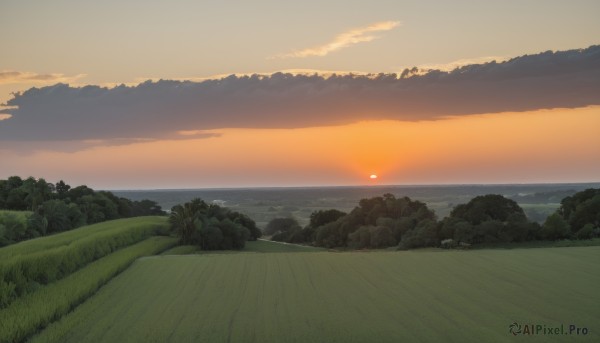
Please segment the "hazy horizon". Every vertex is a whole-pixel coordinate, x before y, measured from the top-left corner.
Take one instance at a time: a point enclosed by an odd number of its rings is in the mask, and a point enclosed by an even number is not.
[[[407,188],[450,187],[474,187],[513,186],[542,186],[595,185],[600,185],[600,181],[589,181],[589,182],[543,183],[491,183],[469,184],[385,184],[339,185],[317,185],[295,186],[255,186],[233,187],[215,187],[193,188],[150,188],[128,189],[102,189],[100,190],[126,192],[131,191],[135,192],[152,191],[187,191],[210,190],[238,190],[283,189],[315,189],[338,188]]]

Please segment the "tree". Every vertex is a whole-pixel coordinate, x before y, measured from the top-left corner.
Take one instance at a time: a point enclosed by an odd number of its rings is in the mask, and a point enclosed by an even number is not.
[[[384,238],[385,243],[376,242],[376,246],[385,245],[392,241],[396,244],[404,234],[414,229],[420,223],[424,221],[431,221],[436,222],[435,215],[423,202],[414,201],[407,197],[397,198],[391,194],[387,193],[380,197],[376,197],[359,200],[359,205],[346,215],[316,229],[316,235],[315,245],[330,247],[347,246],[351,244],[357,246],[363,246],[365,241],[363,230],[350,239],[350,235],[356,232],[363,226],[374,227],[379,227],[378,231]],[[386,234],[391,231],[391,238]]]
[[[328,210],[320,210],[312,212],[310,216],[310,220],[309,227],[316,228],[335,221],[340,218],[346,215],[346,213],[335,209],[330,209]]]
[[[420,222],[414,230],[409,231],[403,236],[399,245],[399,249],[407,249],[419,247],[432,247],[439,246],[440,242],[438,225],[436,221],[429,219]]]
[[[25,219],[19,217],[17,214],[9,212],[0,212],[0,246],[3,246],[15,243],[22,240],[26,239],[28,235],[26,221]]]
[[[471,244],[521,241],[536,239],[538,227],[528,221],[523,210],[514,200],[508,199],[500,195],[490,194],[476,197],[466,204],[462,204],[455,207],[448,218],[443,221],[441,227],[441,235],[442,239],[452,238],[459,243],[467,243]],[[468,223],[470,225],[460,224],[462,222]],[[454,231],[454,237],[449,236]]]
[[[522,209],[514,200],[508,199],[500,195],[490,194],[488,195],[478,196],[474,198],[466,204],[456,206],[451,212],[450,217],[459,218],[467,221],[473,225],[477,225],[485,221],[492,220],[496,220],[501,222],[505,222],[512,215],[520,216],[526,218],[524,211]]]
[[[301,228],[299,224],[295,218],[288,217],[286,218],[274,218],[269,222],[265,228],[265,234],[269,235],[273,235],[279,233],[288,233],[292,232],[296,230],[300,230]]]
[[[352,233],[348,235],[348,246],[354,249],[360,249],[369,248],[371,245],[371,235],[370,226],[362,226],[357,230]]]
[[[591,224],[596,228],[600,228],[600,189],[586,189],[586,190],[576,193],[573,196],[564,198],[561,202],[561,205],[557,212],[564,219],[568,222],[573,233],[575,233],[582,229],[587,224]]]
[[[19,188],[13,188],[8,191],[7,197],[5,203],[6,209],[13,210],[17,210],[22,211],[27,210],[27,203],[25,202],[25,198],[27,194],[23,189]]]
[[[227,217],[249,230],[250,235],[248,240],[254,241],[262,236],[262,232],[257,226],[254,220],[253,220],[248,216],[244,214],[238,212],[230,211]]]
[[[458,244],[465,243],[472,244],[474,239],[475,235],[474,227],[468,221],[461,220],[453,224],[454,241]]]
[[[246,241],[251,238],[251,231],[246,225],[255,228],[255,222],[248,217],[242,214],[213,204],[209,205],[200,199],[193,199],[192,201],[181,205],[177,205],[172,208],[169,218],[172,230],[181,237],[180,244],[194,244],[199,245],[201,249],[205,250],[228,249],[243,249]]]
[[[180,235],[182,244],[193,244],[192,236],[195,230],[196,230],[197,220],[201,220],[202,213],[207,207],[205,203],[199,199],[195,199],[183,205],[177,205],[172,208],[169,220],[172,229]],[[202,245],[201,241],[199,245]]]
[[[589,223],[585,225],[582,228],[576,232],[575,235],[576,238],[581,240],[586,239],[590,239],[593,237],[594,233],[594,225],[590,223]]]
[[[552,240],[562,239],[568,237],[571,231],[568,223],[564,220],[560,214],[555,213],[549,216],[543,225],[540,233],[543,239]]]
[[[370,229],[370,246],[373,248],[384,248],[396,245],[398,242],[394,237],[393,233],[392,233],[391,229],[385,226],[377,226]]]
[[[202,236],[201,241],[202,247],[201,245],[202,250],[217,250],[221,248],[221,244],[223,240],[223,234],[220,228],[214,225],[210,224],[211,225],[205,225],[200,228],[200,233]]]
[[[45,218],[46,223],[46,229],[44,234],[50,234],[63,231],[69,230],[73,228],[71,224],[70,220],[68,216],[68,212],[69,208],[65,203],[59,200],[49,200],[40,205],[34,214],[34,216],[39,216]]]
[[[55,188],[57,195],[57,196],[59,199],[63,199],[67,196],[69,189],[70,191],[71,186],[67,184],[62,180],[61,180],[55,184]]]

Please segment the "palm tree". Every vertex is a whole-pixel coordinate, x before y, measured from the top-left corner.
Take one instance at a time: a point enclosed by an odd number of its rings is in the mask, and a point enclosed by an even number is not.
[[[208,206],[205,202],[199,199],[193,199],[192,201],[183,205],[177,205],[173,207],[169,219],[171,226],[181,237],[182,244],[192,244],[192,237],[197,225],[202,222],[202,218]]]

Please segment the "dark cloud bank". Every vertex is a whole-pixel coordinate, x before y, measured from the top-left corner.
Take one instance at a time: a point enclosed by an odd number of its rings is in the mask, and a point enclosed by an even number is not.
[[[293,128],[344,124],[362,120],[388,119],[410,121],[439,119],[448,116],[543,109],[560,107],[569,108],[600,104],[600,46],[593,46],[586,49],[543,53],[518,57],[502,63],[495,62],[465,66],[449,72],[434,70],[417,74],[405,71],[402,75],[388,74],[365,76],[340,75],[330,77],[282,74],[278,73],[268,76],[232,76],[222,79],[199,82],[171,81],[146,82],[133,87],[121,86],[110,88],[91,86],[76,88],[63,84],[40,88],[33,88],[15,95],[7,104],[18,108],[2,111],[11,114],[12,118],[0,122],[0,141],[36,141],[104,139],[125,139],[173,137],[177,130],[204,130],[224,128]]]

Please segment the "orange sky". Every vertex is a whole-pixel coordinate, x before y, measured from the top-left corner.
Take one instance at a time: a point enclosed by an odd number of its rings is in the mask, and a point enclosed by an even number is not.
[[[536,182],[573,182],[600,181],[600,106],[575,109],[561,109],[468,116],[435,121],[410,122],[380,121],[355,123],[351,125],[300,129],[233,129],[215,130],[222,136],[202,139],[167,140],[116,146],[101,146],[71,153],[42,151],[23,155],[0,150],[2,161],[2,178],[12,175],[29,176],[33,170],[42,174],[34,175],[54,182],[63,179],[72,184],[87,184],[93,187],[111,189],[212,187],[337,185],[382,184],[507,183]],[[370,181],[369,174],[379,175],[377,181]]]

